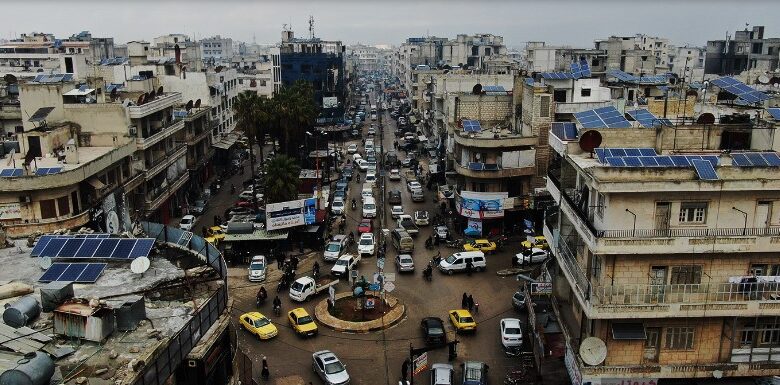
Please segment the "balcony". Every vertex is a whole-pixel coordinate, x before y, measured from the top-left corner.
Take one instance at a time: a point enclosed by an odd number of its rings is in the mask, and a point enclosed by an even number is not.
[[[163,128],[158,132],[146,138],[136,138],[136,142],[139,149],[144,150],[148,148],[184,128],[184,120],[179,119],[173,123]]]
[[[600,102],[555,102],[555,114],[562,114],[566,113],[571,114],[584,111],[604,107],[611,106],[614,104],[610,101],[604,101]]]
[[[187,143],[187,145],[192,146],[196,145],[198,143],[211,134],[210,130],[206,129],[203,129],[200,133],[196,134],[190,134],[188,133],[186,137]]]
[[[157,194],[149,194],[152,196],[147,198],[145,205],[145,210],[149,212],[153,211],[160,207],[161,204],[180,189],[189,179],[189,172],[184,172],[179,175],[173,183],[166,187],[160,186],[157,190]]]
[[[456,162],[455,165],[456,172],[460,175],[467,177],[481,179],[495,179],[516,177],[523,176],[530,176],[535,175],[536,170],[535,166],[514,168],[503,168],[499,165],[495,165],[476,163],[470,163],[473,164],[479,164],[485,166],[493,166],[493,169],[479,169],[479,170],[469,167],[465,167]]]
[[[484,148],[497,149],[536,146],[538,140],[536,136],[522,136],[510,133],[506,130],[502,130],[497,134],[489,130],[485,130],[478,132],[473,132],[467,133],[453,126],[455,131],[454,140],[461,146],[473,148]]]
[[[175,92],[160,94],[153,100],[139,106],[135,105],[128,107],[129,115],[131,119],[136,119],[144,117],[161,110],[181,104],[182,98],[181,93]]]
[[[186,146],[180,146],[180,147],[166,156],[153,161],[153,165],[146,170],[146,175],[145,177],[147,181],[151,180],[154,176],[158,174],[165,169],[176,162],[180,158],[186,156]]]
[[[780,363],[773,362],[755,363],[729,363],[653,364],[596,366],[587,366],[577,357],[577,362],[581,375],[589,380],[596,378],[627,379],[634,379],[638,377],[649,378],[712,378],[714,371],[722,371],[723,378],[736,377],[771,376],[780,374]]]
[[[26,223],[6,224],[5,229],[9,238],[19,238],[28,236],[36,233],[45,234],[64,229],[74,229],[86,225],[90,219],[90,212],[86,211],[82,213],[60,218],[36,220]]]
[[[20,105],[16,104],[0,104],[0,120],[11,120],[20,119],[21,121],[22,116],[21,109]]]

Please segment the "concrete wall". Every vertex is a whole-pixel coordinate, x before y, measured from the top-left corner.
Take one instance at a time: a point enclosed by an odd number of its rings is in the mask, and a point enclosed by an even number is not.
[[[496,122],[509,122],[513,112],[512,100],[511,96],[496,96],[464,94],[459,96],[458,111],[458,116],[454,119],[467,119]],[[483,126],[483,130],[490,127]]]
[[[69,83],[44,84],[30,83],[21,83],[19,89],[20,92],[19,97],[22,113],[22,121],[25,132],[34,129],[36,125],[28,121],[29,117],[33,115],[39,108],[46,107],[56,107],[48,116],[47,120],[53,122],[59,122],[63,120],[65,116],[62,99],[62,94],[70,90],[75,88],[75,82]]]

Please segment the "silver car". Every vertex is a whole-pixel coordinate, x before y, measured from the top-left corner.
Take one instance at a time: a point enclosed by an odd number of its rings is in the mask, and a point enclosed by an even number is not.
[[[346,370],[346,366],[338,359],[334,353],[328,350],[324,350],[313,353],[313,357],[312,368],[327,385],[344,385],[349,384],[350,378]]]
[[[399,272],[413,272],[415,268],[414,265],[414,261],[411,255],[407,254],[401,254],[396,257],[395,261],[396,263],[396,267]]]

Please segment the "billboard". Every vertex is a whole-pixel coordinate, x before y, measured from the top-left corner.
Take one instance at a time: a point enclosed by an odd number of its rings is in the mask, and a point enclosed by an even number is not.
[[[312,224],[316,222],[316,198],[310,198],[277,203],[270,203],[266,205],[266,228],[268,231],[304,225]]]
[[[5,204],[0,204],[0,220],[13,219],[21,219],[21,207],[20,203],[7,203]]]
[[[336,97],[323,97],[323,104],[322,104],[324,109],[334,108],[338,107],[338,98]]]
[[[507,192],[492,193],[486,192],[481,192],[463,191],[455,198],[456,208],[459,214],[465,217],[477,219],[496,218],[502,218],[504,215],[504,200],[509,197]]]

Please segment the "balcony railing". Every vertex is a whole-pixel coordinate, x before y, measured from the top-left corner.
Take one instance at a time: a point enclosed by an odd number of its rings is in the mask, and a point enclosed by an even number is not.
[[[172,92],[161,95],[158,95],[155,99],[140,106],[136,105],[128,107],[130,118],[134,119],[141,118],[150,114],[156,112],[165,108],[173,106],[180,103],[182,99],[181,93],[176,92]]]
[[[638,229],[634,230],[630,229],[624,230],[601,230],[595,232],[598,238],[648,238],[671,237],[727,237],[750,236],[780,236],[780,226],[769,226],[771,227],[749,228],[678,228],[656,229]]]
[[[139,149],[146,149],[162,140],[163,139],[175,133],[180,129],[184,128],[184,120],[178,119],[166,126],[159,129],[159,131],[150,136],[143,138],[136,138],[136,142]]]
[[[688,304],[718,302],[734,303],[747,301],[776,300],[780,303],[780,282],[759,282],[757,283],[725,283],[707,284],[639,285],[625,285],[596,287],[592,288],[591,301],[593,305],[648,305],[682,303]]]

